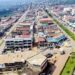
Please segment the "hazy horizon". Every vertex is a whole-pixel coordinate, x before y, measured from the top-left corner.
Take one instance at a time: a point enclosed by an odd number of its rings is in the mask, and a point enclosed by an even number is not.
[[[55,4],[58,3],[56,4],[65,3],[74,3],[75,5],[75,0],[56,0],[58,1],[54,0],[0,0],[0,9],[8,8],[13,6],[18,5],[25,4],[26,2],[26,4],[30,2],[44,2],[42,1],[53,3],[51,4]]]
[[[16,5],[24,4],[30,2],[30,0],[0,0],[0,9],[6,8]]]

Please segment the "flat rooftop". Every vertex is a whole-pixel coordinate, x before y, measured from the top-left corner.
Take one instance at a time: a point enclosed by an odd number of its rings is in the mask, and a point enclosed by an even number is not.
[[[33,57],[34,56],[35,56],[34,59],[35,60],[39,57],[36,57],[37,53],[38,52],[32,51],[27,51],[23,52],[17,51],[19,52],[5,54],[0,55],[0,64],[10,63],[21,62],[25,62],[25,60],[26,60]]]
[[[11,70],[11,72],[6,72],[2,74],[4,75],[20,75],[16,72],[12,72]]]
[[[35,65],[33,64],[38,65],[36,64],[41,65],[45,62],[46,58],[46,57],[41,54],[39,54],[27,60],[29,63]]]
[[[32,37],[34,36],[30,35],[21,35],[19,36],[15,36],[14,38],[12,37],[8,37],[3,40],[7,41],[19,41],[28,40],[32,40]]]
[[[22,22],[20,23],[19,24],[19,25],[24,26],[29,26],[33,24],[30,22]]]

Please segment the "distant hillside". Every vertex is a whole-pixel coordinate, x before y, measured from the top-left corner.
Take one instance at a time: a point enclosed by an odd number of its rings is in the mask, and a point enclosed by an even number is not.
[[[34,2],[41,3],[39,2],[43,3],[42,2],[46,3],[55,4],[75,4],[75,0],[33,0]]]
[[[49,0],[49,2],[51,2],[53,4],[75,4],[75,0]]]

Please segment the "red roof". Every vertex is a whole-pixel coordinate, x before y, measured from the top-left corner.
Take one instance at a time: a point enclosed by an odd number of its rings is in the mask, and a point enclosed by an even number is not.
[[[41,42],[45,41],[45,39],[41,37],[37,37],[39,38],[36,38],[36,42]]]
[[[22,28],[16,28],[16,30],[30,30],[30,28],[28,27],[24,28],[26,27]]]
[[[50,22],[51,21],[52,22],[50,18],[43,18],[39,20],[41,21],[39,22]]]

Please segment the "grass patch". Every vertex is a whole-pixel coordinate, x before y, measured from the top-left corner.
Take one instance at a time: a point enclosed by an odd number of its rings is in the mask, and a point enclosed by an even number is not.
[[[65,65],[60,75],[72,75],[73,71],[75,67],[75,55],[73,54],[72,53]]]

